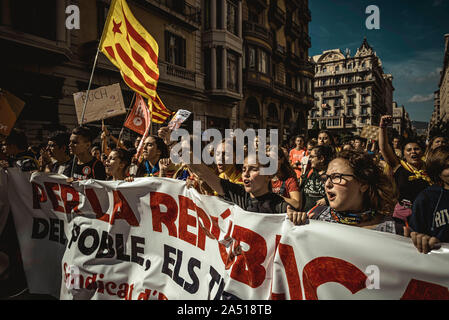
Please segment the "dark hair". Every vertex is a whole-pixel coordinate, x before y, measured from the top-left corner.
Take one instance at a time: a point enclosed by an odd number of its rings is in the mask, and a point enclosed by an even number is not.
[[[328,138],[329,136],[330,145],[334,147],[335,147],[335,141],[333,135],[329,132],[331,131],[326,130],[322,130],[318,132],[317,138],[320,134],[324,133],[327,134]]]
[[[94,138],[90,129],[84,126],[78,126],[72,130],[72,134],[81,136],[89,142],[92,142]]]
[[[335,153],[334,150],[331,146],[327,145],[317,145],[311,150],[316,150],[316,153],[317,157],[322,157],[324,158],[324,162],[323,165],[324,165],[326,169],[328,165],[335,157]]]
[[[58,131],[51,133],[49,136],[48,141],[53,141],[58,147],[69,146],[70,136],[67,132],[62,131]]]
[[[402,144],[401,148],[402,150],[400,151],[404,152],[405,148],[406,145],[412,143],[416,144],[420,147],[423,152],[426,150],[424,149],[422,144],[421,143],[421,142],[416,139],[412,138],[407,138],[409,139],[405,139],[405,140]]]
[[[315,147],[317,144],[317,140],[314,138],[310,138],[312,139],[307,140],[306,146],[308,145],[312,145],[312,147]]]
[[[297,176],[294,170],[290,164],[289,160],[282,148],[278,148],[278,157],[279,161],[283,160],[280,167],[278,172],[281,176],[283,180],[285,180],[291,177],[295,178],[295,180]]]
[[[440,177],[441,172],[448,167],[449,155],[449,145],[442,145],[430,151],[427,157],[425,165],[426,171],[429,176],[433,182],[437,183],[441,183],[442,181]]]
[[[23,131],[16,128],[13,128],[10,133],[8,137],[6,137],[5,142],[7,144],[15,145],[19,150],[27,150],[28,146],[28,140],[24,132]]]
[[[119,148],[115,149],[114,149],[110,152],[116,152],[120,161],[125,163],[126,164],[125,169],[130,166],[132,157],[132,154],[129,152],[123,149]]]
[[[155,141],[157,147],[160,152],[161,152],[160,159],[167,158],[170,156],[170,153],[167,146],[163,140],[163,139],[159,137],[154,135],[150,135],[149,137],[152,137]]]
[[[397,201],[398,193],[391,178],[384,173],[382,169],[368,153],[351,150],[343,150],[337,154],[337,159],[345,159],[353,171],[356,180],[360,182],[368,185],[368,189],[365,195],[364,203],[369,205],[369,208],[377,211],[385,215],[390,215],[393,211]]]
[[[363,138],[360,136],[354,136],[353,138],[354,142],[355,140],[359,140],[361,142],[366,144],[367,140],[368,139]]]

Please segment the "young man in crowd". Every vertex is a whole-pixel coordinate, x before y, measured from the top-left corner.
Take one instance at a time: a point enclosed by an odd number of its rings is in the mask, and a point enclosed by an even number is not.
[[[24,132],[14,128],[10,131],[10,135],[5,139],[4,151],[8,158],[8,161],[2,161],[2,167],[17,167],[24,171],[33,171],[38,170],[38,163],[33,153],[28,151],[28,141],[26,136]]]
[[[294,147],[291,151],[290,149],[289,157],[290,163],[293,169],[294,169],[298,179],[300,178],[302,174],[301,167],[301,162],[302,158],[306,155],[307,150],[305,147],[305,141],[303,136],[296,136],[295,141],[295,149]]]
[[[355,151],[364,152],[365,152],[366,144],[366,139],[359,137],[361,136],[357,136],[355,137],[354,138],[354,142],[353,147]]]
[[[41,170],[43,171],[62,174],[70,178],[73,164],[73,158],[70,157],[68,148],[70,135],[65,132],[59,131],[51,134],[49,138],[46,150],[42,154],[40,158],[40,162]]]
[[[89,179],[106,180],[106,175],[104,166],[102,162],[92,156],[91,151],[90,153],[93,138],[90,130],[85,127],[82,126],[74,128],[70,137],[69,148],[70,154],[76,157],[72,177],[75,180],[85,180]]]

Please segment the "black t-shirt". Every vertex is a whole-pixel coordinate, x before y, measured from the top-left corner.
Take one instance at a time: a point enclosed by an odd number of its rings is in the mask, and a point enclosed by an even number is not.
[[[82,164],[75,163],[75,166],[73,172],[73,178],[77,180],[97,179],[98,180],[106,180],[106,175],[104,166],[101,161],[94,158],[92,160],[86,163]]]
[[[270,192],[260,197],[252,198],[249,193],[247,193],[242,185],[232,183],[227,180],[220,179],[221,185],[225,194],[224,194],[223,198],[228,201],[232,202],[236,204],[246,211],[264,213],[286,213],[288,204],[284,200],[281,196]]]
[[[400,202],[405,199],[413,203],[419,193],[425,189],[429,186],[428,182],[422,179],[409,180],[409,177],[415,175],[407,170],[401,165],[394,174],[394,178],[399,192],[399,196],[398,201]]]

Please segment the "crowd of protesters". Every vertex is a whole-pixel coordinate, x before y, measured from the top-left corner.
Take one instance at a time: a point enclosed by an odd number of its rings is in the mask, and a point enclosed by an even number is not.
[[[449,147],[446,136],[433,136],[426,147],[411,139],[404,141],[399,137],[388,137],[387,128],[391,121],[391,116],[381,116],[378,140],[369,141],[358,136],[339,140],[326,130],[320,131],[316,137],[297,136],[282,144],[277,153],[278,169],[275,175],[261,175],[261,168],[265,167],[254,154],[246,153],[242,164],[237,163],[235,139],[224,139],[215,150],[210,151],[216,162],[210,166],[193,159],[201,156],[191,152],[188,163],[174,164],[170,159],[170,150],[178,142],[169,140],[171,131],[166,127],[159,129],[158,134],[147,136],[142,143],[140,137],[132,141],[125,141],[111,135],[106,127],[102,127],[101,144],[94,147],[92,131],[85,127],[77,127],[70,132],[56,132],[49,136],[45,144],[37,148],[28,146],[26,135],[15,128],[4,140],[0,154],[1,166],[6,170],[11,167],[17,167],[24,171],[38,171],[65,175],[68,181],[91,179],[125,181],[131,183],[138,178],[163,177],[185,181],[187,186],[207,195],[214,195],[236,204],[247,211],[264,213],[285,214],[296,225],[306,224],[309,219],[325,221],[391,233],[409,237],[419,252],[426,253],[438,247],[439,242],[449,242]],[[1,236],[4,244],[6,236],[14,236],[13,222],[9,216],[7,230]],[[18,248],[18,244],[8,246],[1,245],[0,252],[10,253]],[[262,150],[256,140],[252,142],[257,152],[270,152],[270,145]],[[0,283],[3,275],[15,273],[7,268],[0,269]],[[182,140],[183,147],[192,149],[193,136],[189,143]],[[233,159],[226,158],[232,149]],[[9,268],[15,265],[13,261],[9,261]]]

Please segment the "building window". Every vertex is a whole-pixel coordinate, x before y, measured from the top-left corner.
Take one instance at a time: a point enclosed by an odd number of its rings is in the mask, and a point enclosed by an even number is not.
[[[267,74],[268,72],[268,56],[266,52],[262,50],[260,50],[259,53],[259,58],[258,71],[264,74]]]
[[[166,44],[166,61],[169,63],[184,67],[186,66],[186,42],[183,38],[168,31],[165,32],[166,38],[165,36]]]
[[[324,66],[322,70],[323,72],[327,72],[327,67]]]
[[[51,40],[56,40],[56,18],[58,13],[56,11],[56,0],[38,1],[31,1],[15,0],[13,1],[9,1],[11,13],[11,21],[13,29]]]
[[[248,65],[249,69],[255,69],[256,67],[256,52],[255,48],[251,47],[249,47],[248,50]]]
[[[298,76],[296,79],[297,79],[297,85],[296,85],[298,93],[299,92],[301,92],[302,88],[301,81],[301,77]]]
[[[340,70],[339,66],[335,66],[335,70],[336,72],[339,71],[340,71]]]
[[[205,30],[207,30],[211,29],[211,10],[210,1],[205,1],[204,4],[204,24]]]
[[[237,16],[238,10],[238,8],[235,2],[227,0],[227,31],[228,31],[236,35],[238,34],[238,25],[237,27],[238,20]]]
[[[258,14],[255,12],[250,10],[248,13],[248,19],[250,22],[257,23],[258,25],[259,21],[259,14]]]
[[[238,92],[238,80],[237,65],[238,57],[234,54],[233,54],[229,52],[227,54],[227,88],[230,90]]]

